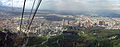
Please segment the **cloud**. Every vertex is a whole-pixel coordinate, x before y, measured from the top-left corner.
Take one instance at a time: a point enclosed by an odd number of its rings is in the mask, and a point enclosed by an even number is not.
[[[43,1],[40,8],[42,9],[55,10],[64,10],[77,11],[83,11],[86,10],[84,11],[88,10],[86,11],[90,10],[88,11],[93,10],[116,10],[120,8],[120,0],[43,0]],[[13,6],[16,7],[22,7],[23,5],[23,1],[25,0],[13,0],[13,5],[14,4]],[[12,6],[12,4],[12,0],[1,0],[2,4],[2,5],[7,6]],[[26,7],[26,8],[30,9],[32,5],[33,1],[34,0],[27,0]]]
[[[2,5],[2,2],[0,0],[0,5]]]
[[[46,8],[48,8],[58,10],[74,10],[75,11],[79,9],[79,10],[82,9],[87,9],[85,3],[87,3],[83,0],[45,0],[47,1],[43,1],[45,2],[41,4],[44,4],[45,9]],[[46,6],[47,6],[48,7],[46,7]]]
[[[120,4],[119,0],[96,0],[92,1],[88,1],[88,3],[93,7],[91,8],[103,9],[110,9],[115,8],[120,6],[119,4]]]
[[[78,11],[86,11],[90,10],[88,11],[95,10],[113,10],[113,8],[115,8],[119,9],[120,7],[120,0],[48,0],[44,1],[47,2],[42,4],[47,4],[43,6],[46,8],[46,6],[48,7],[47,8],[59,10],[65,10]]]
[[[11,6],[16,7],[23,7],[24,0],[3,0],[1,1],[4,6],[8,6],[13,7]],[[27,0],[26,4],[26,8],[30,8],[32,6],[32,2],[34,1],[30,0],[29,1]]]

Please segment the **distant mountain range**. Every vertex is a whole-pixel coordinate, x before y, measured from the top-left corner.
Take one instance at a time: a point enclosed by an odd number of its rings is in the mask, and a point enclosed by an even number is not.
[[[52,13],[56,13],[64,15],[74,15],[72,16],[77,15],[81,15],[81,14],[89,16],[91,14],[98,14],[99,16],[112,17],[120,17],[120,11],[118,10],[98,10],[94,11],[96,10],[92,11],[82,11],[78,12],[66,11],[60,11],[46,10],[40,10],[42,12],[47,13],[45,12],[49,13],[47,12]],[[0,6],[0,16],[20,16],[22,12],[22,9],[20,8],[15,8],[3,6]],[[29,14],[30,10],[25,10],[28,11],[24,14]],[[37,12],[40,13],[39,11]]]
[[[3,17],[12,16],[16,16],[21,14],[20,11],[20,9],[19,8],[15,8],[3,6],[0,6],[0,16],[5,16]]]

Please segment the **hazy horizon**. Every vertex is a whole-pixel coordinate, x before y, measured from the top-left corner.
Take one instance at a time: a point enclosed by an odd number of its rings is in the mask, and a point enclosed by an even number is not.
[[[89,11],[93,10],[91,11],[96,10],[120,10],[120,0],[43,0],[41,5],[40,8],[42,10],[58,10],[67,11],[65,10],[70,11]],[[22,8],[23,5],[23,1],[25,0],[1,0],[0,2],[0,6],[6,6],[13,7],[17,7]],[[26,5],[26,9],[31,9],[32,4],[34,0],[27,0]],[[36,3],[37,5],[37,1],[39,0],[36,0]]]

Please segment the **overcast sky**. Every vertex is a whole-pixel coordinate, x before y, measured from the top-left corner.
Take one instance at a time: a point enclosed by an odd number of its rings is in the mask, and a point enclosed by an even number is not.
[[[120,8],[120,0],[43,0],[43,1],[40,7],[42,9],[56,10],[68,10],[75,11],[88,10],[105,10],[103,9],[108,10],[119,10]],[[23,6],[23,1],[25,0],[12,0],[14,1],[10,0],[0,0],[0,5],[4,6],[8,6],[21,7]],[[34,0],[27,0],[26,7],[28,9],[30,9],[32,5],[33,1]],[[13,3],[15,5],[12,5],[12,1]]]

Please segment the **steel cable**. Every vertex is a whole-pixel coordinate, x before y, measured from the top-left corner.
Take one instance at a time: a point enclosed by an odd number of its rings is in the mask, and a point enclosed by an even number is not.
[[[22,13],[21,21],[20,26],[20,32],[21,30],[23,21],[23,17],[25,8],[26,0],[24,0],[24,3]]]
[[[29,25],[31,16],[32,14],[35,3],[36,0],[34,0],[32,7],[30,14],[28,18],[28,22],[27,20],[28,24],[27,27]]]
[[[28,27],[28,31],[29,30],[34,18],[35,17],[40,5],[42,1],[43,0],[39,0],[38,4],[37,5],[36,9],[34,13],[30,23]]]

